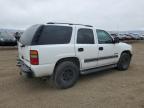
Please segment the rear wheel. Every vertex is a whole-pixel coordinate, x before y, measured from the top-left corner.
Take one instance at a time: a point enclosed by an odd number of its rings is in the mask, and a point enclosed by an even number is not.
[[[126,53],[122,53],[118,63],[117,68],[120,70],[127,70],[130,64],[131,58],[130,54]]]
[[[53,82],[54,82],[53,84],[58,88],[65,89],[70,87],[74,85],[78,79],[79,77],[79,70],[78,66],[74,63],[70,61],[65,61],[61,63],[56,67],[55,72],[53,76]]]

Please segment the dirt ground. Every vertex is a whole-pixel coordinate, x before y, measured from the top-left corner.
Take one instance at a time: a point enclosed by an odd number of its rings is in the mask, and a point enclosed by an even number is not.
[[[119,71],[115,69],[84,76],[81,76],[79,80],[75,86],[69,89],[63,90],[59,90],[55,88],[51,88],[48,83],[43,81],[39,79],[30,79],[24,78],[19,75],[19,70],[16,66],[16,62],[17,50],[11,48],[9,49],[0,49],[0,108],[56,108],[144,108],[144,42],[140,42],[138,43],[132,43],[133,47],[134,53],[132,61],[129,70],[125,71]]]

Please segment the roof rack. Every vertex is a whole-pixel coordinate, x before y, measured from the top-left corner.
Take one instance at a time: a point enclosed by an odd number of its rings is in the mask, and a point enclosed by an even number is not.
[[[64,23],[54,22],[49,22],[46,24],[62,24],[75,25],[80,25],[90,27],[94,27],[90,25],[78,24],[68,23]]]

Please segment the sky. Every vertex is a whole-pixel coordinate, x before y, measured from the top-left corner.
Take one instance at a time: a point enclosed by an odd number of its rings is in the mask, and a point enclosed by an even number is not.
[[[92,25],[100,29],[111,30],[140,30],[138,29],[144,30],[144,0],[0,0],[0,28],[8,28],[21,29],[25,29],[30,26],[34,24],[38,24],[50,22],[63,22],[76,23],[87,24]]]

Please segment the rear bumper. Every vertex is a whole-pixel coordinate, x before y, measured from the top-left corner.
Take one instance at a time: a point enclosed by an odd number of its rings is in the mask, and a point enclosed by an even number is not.
[[[32,71],[30,67],[28,67],[25,63],[20,60],[17,60],[17,66],[20,67],[20,75],[25,75],[23,76],[31,77],[31,78],[35,76],[33,71]]]
[[[40,65],[31,65],[30,67],[22,61],[19,59],[17,61],[17,66],[20,67],[21,72],[19,73],[23,75],[23,74],[28,76],[31,77],[40,77],[51,76],[53,74],[54,66],[56,65],[52,64]]]

